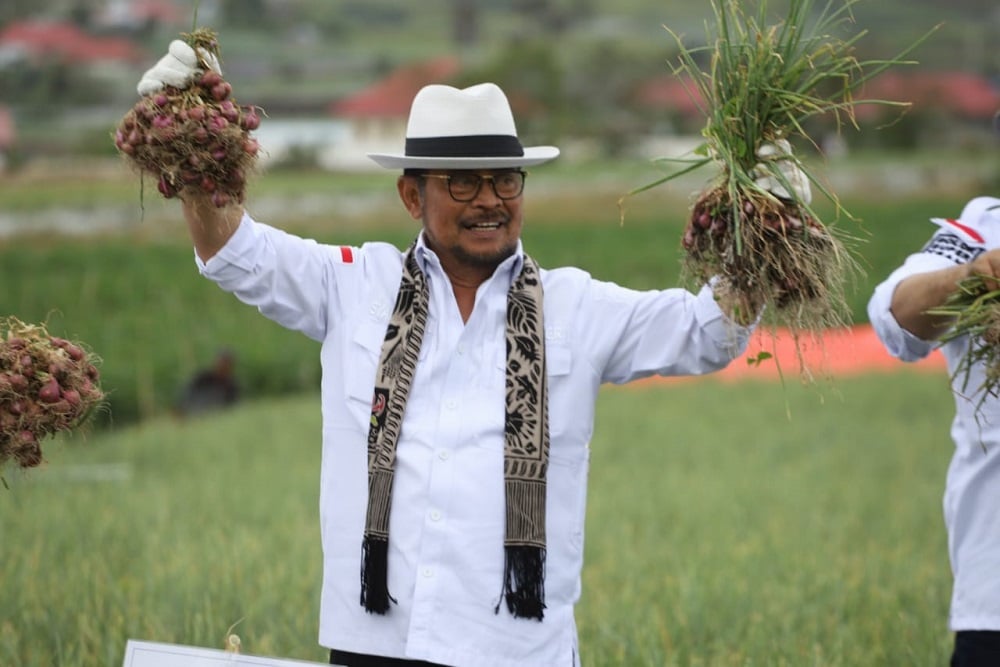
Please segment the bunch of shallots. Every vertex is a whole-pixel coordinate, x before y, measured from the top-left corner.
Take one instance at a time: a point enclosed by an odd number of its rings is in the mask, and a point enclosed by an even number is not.
[[[167,86],[163,90],[143,97],[124,115],[114,133],[115,146],[133,166],[157,179],[157,189],[166,198],[176,197],[184,188],[206,193],[217,207],[244,200],[247,180],[255,165],[259,147],[251,132],[259,127],[262,118],[256,107],[238,105],[232,95],[232,85],[207,63],[201,62],[201,73],[185,90]],[[214,33],[206,28],[184,36],[201,59],[207,52],[217,57],[218,44]]]
[[[694,205],[682,238],[685,271],[702,283],[714,276],[722,276],[739,294],[750,295],[755,303],[769,302],[780,311],[791,309],[798,318],[814,309],[824,311],[836,303],[843,278],[841,274],[844,251],[828,228],[811,214],[807,206],[786,200],[776,200],[745,189],[734,203],[725,185],[703,189]]]
[[[10,459],[23,468],[35,467],[43,461],[40,443],[43,438],[81,426],[105,397],[99,385],[98,359],[80,343],[49,335],[44,326],[26,324],[10,316],[0,323],[0,348],[0,471]]]

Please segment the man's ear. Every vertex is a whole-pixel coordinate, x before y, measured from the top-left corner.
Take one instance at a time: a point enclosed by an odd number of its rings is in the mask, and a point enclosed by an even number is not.
[[[422,218],[422,206],[421,193],[417,177],[404,175],[400,175],[397,181],[397,187],[400,198],[404,206],[414,220],[418,220]]]

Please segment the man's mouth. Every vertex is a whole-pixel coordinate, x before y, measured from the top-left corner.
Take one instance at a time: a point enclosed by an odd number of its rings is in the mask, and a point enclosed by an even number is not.
[[[478,222],[466,223],[465,228],[474,231],[493,231],[499,229],[504,223],[504,221],[480,221]]]

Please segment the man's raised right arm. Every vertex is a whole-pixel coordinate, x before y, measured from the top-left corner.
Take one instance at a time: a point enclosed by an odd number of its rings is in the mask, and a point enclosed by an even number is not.
[[[187,190],[179,194],[183,204],[183,212],[196,253],[202,261],[206,262],[218,252],[234,234],[242,219],[244,210],[241,205],[233,204],[218,208],[205,193]]]

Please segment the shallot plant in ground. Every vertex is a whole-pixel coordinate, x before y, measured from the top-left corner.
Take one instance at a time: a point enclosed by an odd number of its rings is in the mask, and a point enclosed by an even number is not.
[[[260,126],[261,114],[255,106],[239,106],[232,95],[232,86],[204,60],[205,53],[218,57],[218,42],[214,31],[202,28],[183,36],[199,55],[202,73],[184,90],[168,86],[159,92],[143,97],[124,115],[114,133],[115,146],[139,172],[156,177],[158,191],[166,198],[176,197],[182,190],[189,189],[207,194],[218,208],[245,199],[247,179],[256,164],[259,144],[250,133]]]
[[[37,467],[44,460],[40,442],[46,437],[81,426],[105,397],[99,383],[98,358],[81,343],[50,335],[44,326],[27,324],[12,316],[0,321],[0,433],[0,471],[10,461],[23,468]]]
[[[812,184],[835,204],[838,215],[845,212],[834,194],[822,185],[796,155],[777,151],[762,159],[760,151],[763,146],[790,146],[792,142],[815,145],[802,123],[814,116],[831,116],[839,130],[846,122],[857,127],[853,108],[860,103],[906,106],[900,102],[854,99],[854,94],[864,82],[893,65],[911,62],[899,59],[923,40],[893,60],[861,61],[854,56],[854,46],[864,32],[843,40],[834,34],[852,21],[851,8],[858,0],[830,0],[818,9],[812,0],[791,0],[786,17],[769,26],[767,0],[754,3],[741,0],[711,0],[716,26],[706,30],[705,46],[687,47],[681,35],[667,29],[679,45],[679,60],[673,71],[691,81],[691,95],[699,100],[707,122],[702,132],[705,141],[691,159],[663,158],[663,162],[683,162],[686,166],[652,183],[631,190],[625,197],[635,195],[706,165],[716,168],[716,177],[696,195],[682,240],[684,277],[694,285],[714,277],[722,289],[737,298],[743,319],[763,306],[763,323],[788,328],[796,338],[848,322],[845,288],[860,271],[851,246],[855,238],[822,221],[808,202],[799,200],[781,167],[784,160],[793,160]],[[785,190],[781,198],[757,183],[760,176],[768,176]]]

